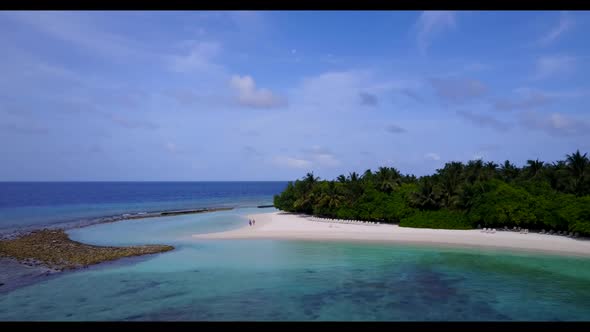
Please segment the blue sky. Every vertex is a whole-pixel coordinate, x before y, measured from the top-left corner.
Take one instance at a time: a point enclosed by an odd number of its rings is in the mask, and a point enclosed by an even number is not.
[[[590,151],[590,71],[589,12],[434,12],[401,11],[235,12],[0,12],[0,155],[0,180],[293,180],[312,170],[323,179],[345,173],[392,165],[405,173],[421,175],[434,171],[448,161],[480,158],[501,162],[507,158],[521,166],[528,158],[554,161],[575,150]]]

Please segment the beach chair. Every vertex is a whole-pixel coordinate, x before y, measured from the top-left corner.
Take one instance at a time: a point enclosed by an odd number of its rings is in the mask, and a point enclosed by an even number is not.
[[[496,233],[496,229],[494,229],[496,228],[492,229],[492,233]]]
[[[487,228],[483,228],[481,231],[482,233],[485,232],[486,232]]]

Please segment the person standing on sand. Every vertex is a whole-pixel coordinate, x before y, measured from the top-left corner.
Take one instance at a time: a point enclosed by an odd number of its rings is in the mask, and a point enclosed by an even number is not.
[[[249,226],[252,226],[252,220],[249,219]]]
[[[252,219],[252,225],[255,225],[255,219]]]

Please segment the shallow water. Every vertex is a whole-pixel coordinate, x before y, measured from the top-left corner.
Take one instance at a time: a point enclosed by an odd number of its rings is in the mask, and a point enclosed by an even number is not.
[[[454,321],[487,320],[590,320],[590,259],[546,255],[408,246],[261,240],[219,241],[191,239],[190,234],[218,231],[242,226],[247,223],[246,215],[275,209],[239,209],[212,213],[127,221],[78,229],[69,232],[73,239],[91,243],[119,245],[146,243],[173,244],[177,249],[167,253],[110,263],[71,273],[10,292],[0,297],[0,320],[251,320],[260,321],[283,320],[349,320],[353,321],[382,320],[450,320]]]

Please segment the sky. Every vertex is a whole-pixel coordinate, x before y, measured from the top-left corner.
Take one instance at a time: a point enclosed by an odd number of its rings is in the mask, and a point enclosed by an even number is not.
[[[550,11],[479,12],[467,11],[262,11],[26,12],[2,11],[0,21],[0,181],[186,181],[295,180],[310,171],[321,178],[332,179],[341,174],[386,166],[417,175],[429,174],[447,162],[480,159],[523,165],[528,159],[556,161],[575,151],[590,152],[590,42],[590,13]]]

